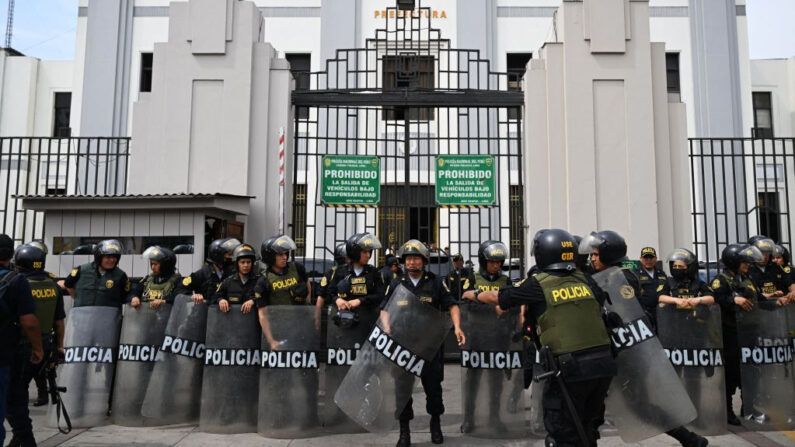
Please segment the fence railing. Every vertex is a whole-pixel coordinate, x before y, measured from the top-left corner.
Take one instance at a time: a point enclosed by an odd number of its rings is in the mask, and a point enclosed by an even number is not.
[[[44,221],[42,213],[23,209],[21,205],[23,195],[104,195],[125,194],[126,188],[130,138],[123,137],[66,137],[62,138],[38,137],[0,137],[0,226],[0,231],[10,236],[18,243],[42,238],[44,234]]]
[[[690,141],[689,150],[694,238],[693,245],[699,260],[706,263],[707,274],[719,267],[718,263],[721,251],[730,243],[745,243],[751,236],[760,233],[770,237],[791,250],[793,223],[791,213],[795,203],[795,195],[789,193],[795,179],[795,138],[694,138]]]

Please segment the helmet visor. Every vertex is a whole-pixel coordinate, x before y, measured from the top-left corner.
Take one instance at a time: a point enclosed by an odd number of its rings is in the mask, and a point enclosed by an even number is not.
[[[487,261],[496,261],[500,262],[504,261],[507,257],[508,253],[508,249],[506,245],[501,242],[491,244],[484,249],[483,253]]]
[[[679,261],[683,262],[687,265],[691,265],[692,263],[696,261],[694,254],[688,250],[679,248],[674,250],[673,252],[668,255],[668,262],[674,262]]]
[[[578,249],[578,254],[583,255],[590,255],[592,248],[600,246],[605,241],[595,232],[591,232],[588,236],[584,237],[580,243]]]
[[[296,244],[289,236],[283,235],[274,240],[271,245],[273,252],[278,253],[284,253],[298,249]]]
[[[365,233],[360,239],[358,245],[364,250],[372,250],[381,249],[382,247],[380,242],[373,234],[369,233]]]
[[[760,250],[755,246],[745,246],[739,253],[743,261],[754,263],[762,262],[764,260],[764,256]]]
[[[151,261],[157,261],[161,260],[164,256],[164,254],[160,247],[156,246],[151,246],[144,251],[141,258]]]

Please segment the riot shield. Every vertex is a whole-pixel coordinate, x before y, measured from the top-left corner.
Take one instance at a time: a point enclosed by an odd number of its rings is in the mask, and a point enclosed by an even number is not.
[[[544,423],[543,400],[543,394],[547,381],[543,380],[538,382],[534,381],[530,384],[530,399],[529,430],[534,436],[543,437],[547,434]]]
[[[241,305],[231,305],[228,313],[221,312],[217,306],[211,306],[208,311],[201,402],[200,430],[205,432],[230,434],[255,432],[257,424],[257,395],[254,391],[259,380],[258,369],[260,362],[260,332],[256,307],[249,314],[242,314]]]
[[[607,409],[614,417],[621,439],[625,442],[635,442],[655,436],[693,421],[697,415],[696,410],[670,362],[635,296],[633,288],[628,284],[622,270],[617,267],[611,267],[592,276],[599,286],[610,295],[612,304],[606,303],[608,309],[620,315],[624,326],[613,331],[611,338],[614,345],[618,350],[617,360],[618,374],[612,381],[606,402]]]
[[[340,384],[357,357],[359,351],[378,317],[379,311],[377,307],[367,307],[361,306],[355,310],[358,315],[358,320],[353,324],[343,321],[335,321],[335,316],[338,312],[336,306],[332,305],[328,309],[328,315],[326,361],[323,368],[323,375],[321,395],[320,418],[325,431],[333,433],[355,433],[364,430],[360,426],[341,411],[334,402],[334,396]]]
[[[116,352],[118,346],[121,310],[114,307],[94,306],[74,307],[70,313],[70,317],[65,329],[64,347],[65,351],[64,364],[60,367],[58,384],[67,390],[62,396],[63,403],[71,419],[73,427],[78,428],[98,426],[107,422],[107,416],[116,360]],[[50,426],[57,427],[55,407],[50,405],[48,417]]]
[[[702,435],[712,436],[726,433],[726,406],[721,315],[720,307],[699,305],[694,309],[679,309],[673,304],[660,304],[657,313],[658,334],[660,341],[680,380],[697,410],[698,417],[687,426]]]
[[[793,401],[795,397],[792,378],[792,351],[787,326],[786,307],[776,307],[774,302],[761,302],[749,312],[738,310],[736,316],[740,353],[744,420],[755,430],[787,430],[793,427]]]
[[[526,355],[519,323],[519,307],[513,308],[501,316],[496,315],[494,306],[468,302],[461,305],[461,319],[462,329],[467,337],[467,342],[461,350],[463,418],[462,431],[471,436],[493,438],[519,438],[526,435],[523,368],[526,364]]]
[[[142,407],[143,416],[157,419],[163,425],[182,423],[195,423],[199,417],[202,375],[205,349],[205,332],[208,308],[206,304],[194,305],[190,295],[179,295],[175,299],[157,359]]]
[[[163,304],[157,309],[151,308],[147,302],[136,309],[127,304],[121,309],[123,315],[115,383],[112,415],[115,424],[126,426],[145,426],[160,425],[160,421],[142,417],[141,409],[146,392],[155,364],[156,357],[163,340],[171,309],[171,304]]]
[[[271,438],[300,438],[313,436],[321,430],[318,416],[318,378],[320,338],[315,319],[316,315],[314,306],[266,306],[263,325],[262,350],[259,377],[259,399],[257,432],[263,436]]]
[[[450,328],[449,317],[444,313],[419,301],[415,295],[402,285],[396,288],[376,324],[370,332],[354,363],[340,385],[334,399],[340,409],[368,431],[381,432],[392,430],[396,424],[397,418],[410,399],[415,379],[420,376],[436,355]]]

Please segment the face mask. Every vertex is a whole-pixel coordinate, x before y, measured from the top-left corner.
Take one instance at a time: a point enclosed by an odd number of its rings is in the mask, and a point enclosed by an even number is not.
[[[679,280],[683,280],[687,278],[687,270],[685,269],[672,269],[671,272],[671,276],[676,279]]]

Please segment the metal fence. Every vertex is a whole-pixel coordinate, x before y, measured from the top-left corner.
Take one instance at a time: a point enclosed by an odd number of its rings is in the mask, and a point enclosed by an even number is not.
[[[1,231],[20,243],[43,238],[45,232],[43,213],[22,208],[21,197],[31,195],[104,195],[125,193],[129,154],[130,138],[96,137],[0,137],[0,198],[2,205],[0,209]]]
[[[721,251],[730,243],[745,243],[754,234],[763,234],[772,238],[787,248],[791,249],[793,225],[791,214],[795,199],[789,190],[795,178],[795,138],[692,138],[690,142],[689,149],[694,237],[694,248],[698,257],[705,265],[708,275],[717,269]]]

